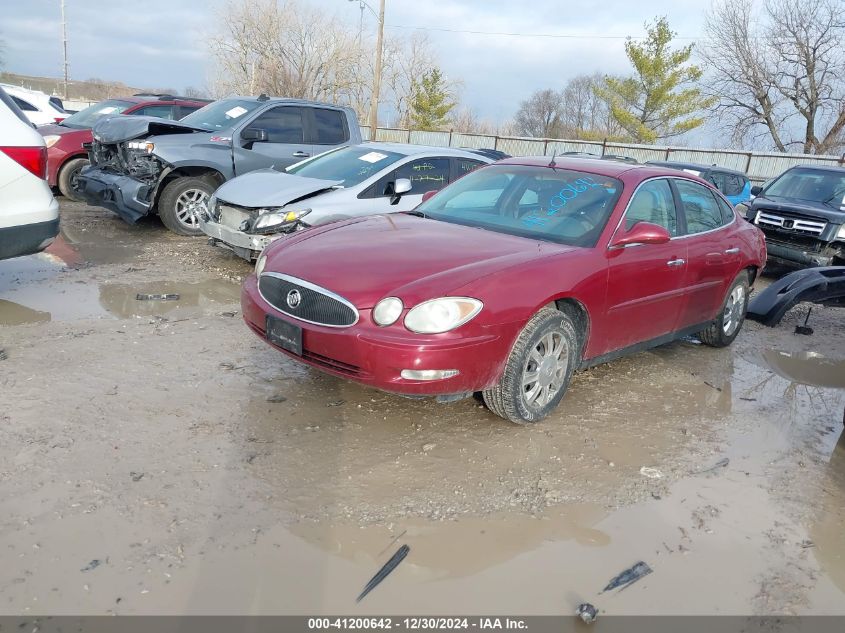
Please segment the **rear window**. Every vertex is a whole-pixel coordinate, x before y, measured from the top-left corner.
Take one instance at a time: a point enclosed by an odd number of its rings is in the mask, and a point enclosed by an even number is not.
[[[315,131],[316,139],[313,141],[317,144],[340,144],[344,142],[349,138],[344,125],[345,116],[341,111],[317,108],[314,109]]]
[[[25,112],[30,111],[38,111],[36,107],[24,100],[14,96],[11,96],[11,98],[14,102],[21,110]]]

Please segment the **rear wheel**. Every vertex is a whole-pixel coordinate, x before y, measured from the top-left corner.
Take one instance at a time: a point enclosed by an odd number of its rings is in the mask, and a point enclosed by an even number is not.
[[[189,236],[199,236],[203,234],[199,226],[200,214],[207,210],[207,204],[216,186],[208,180],[200,177],[183,177],[174,180],[167,184],[159,197],[158,206],[158,212],[162,221],[167,228],[177,234]]]
[[[747,309],[749,293],[749,284],[747,272],[743,272],[735,280],[729,289],[719,315],[715,321],[706,329],[699,333],[698,337],[704,343],[713,347],[724,347],[730,345],[737,336],[744,322]]]
[[[534,423],[542,419],[558,406],[568,387],[579,358],[581,336],[569,316],[552,308],[543,308],[530,319],[520,334],[508,358],[502,377],[496,386],[482,393],[484,402],[493,413],[518,424]]]
[[[63,165],[59,173],[57,181],[58,187],[63,196],[71,200],[82,203],[83,199],[76,191],[76,187],[80,171],[85,167],[89,165],[89,160],[86,158],[77,158],[69,161]]]

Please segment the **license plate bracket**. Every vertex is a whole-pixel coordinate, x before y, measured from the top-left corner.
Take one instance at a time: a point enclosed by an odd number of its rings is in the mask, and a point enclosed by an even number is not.
[[[267,340],[272,344],[299,356],[303,355],[302,336],[302,327],[271,315],[266,316],[265,331]]]

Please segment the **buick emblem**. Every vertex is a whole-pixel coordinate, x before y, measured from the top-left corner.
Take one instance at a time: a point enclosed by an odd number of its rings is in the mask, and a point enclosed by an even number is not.
[[[299,291],[295,289],[289,291],[286,298],[287,303],[290,308],[296,308],[300,304],[301,300],[301,295]]]

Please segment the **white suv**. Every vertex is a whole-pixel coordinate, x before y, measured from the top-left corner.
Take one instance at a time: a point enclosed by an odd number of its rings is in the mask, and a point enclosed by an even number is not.
[[[45,93],[7,84],[0,84],[0,88],[4,90],[30,121],[36,125],[56,124],[68,117],[68,113],[64,111],[60,100]]]
[[[0,86],[0,259],[4,259],[39,252],[51,244],[59,230],[59,207],[46,180],[47,158],[45,141],[5,91]]]

